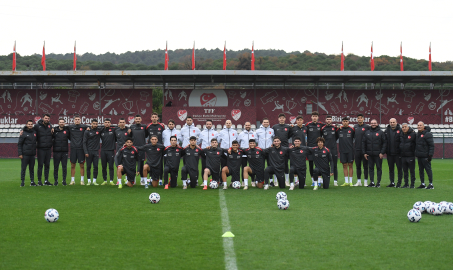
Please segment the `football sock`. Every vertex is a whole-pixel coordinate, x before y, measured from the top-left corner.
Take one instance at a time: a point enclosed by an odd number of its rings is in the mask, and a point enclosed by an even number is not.
[[[289,178],[289,174],[285,174],[285,179],[287,182]]]
[[[361,179],[357,179],[357,182],[360,183],[361,181]]]
[[[294,179],[295,182],[298,182],[298,176],[295,176]]]
[[[244,185],[247,186],[248,186],[248,179],[244,179]]]
[[[183,184],[183,186],[187,186],[187,180],[182,180]]]
[[[227,186],[227,182],[223,182],[223,186],[226,187]]]
[[[269,181],[271,183],[273,183],[273,178],[270,178]]]
[[[74,182],[75,181],[75,177],[71,177],[71,182]]]
[[[120,183],[119,184],[123,183],[121,181],[121,178],[119,178],[116,180]]]
[[[353,181],[353,177],[349,177],[349,181],[352,185]]]
[[[335,185],[337,182],[337,180],[334,180]]]
[[[364,179],[364,185],[367,185],[367,179]]]
[[[317,181],[314,181],[314,182],[315,187],[318,183]]]
[[[96,179],[93,179],[93,183],[96,183]]]
[[[204,180],[203,183],[206,187],[207,184],[207,180]]]
[[[348,183],[348,177],[345,177],[345,183]]]
[[[312,183],[314,183],[313,177],[312,179],[311,177]]]
[[[292,181],[290,184],[291,187],[294,187],[294,183]]]
[[[273,179],[277,184],[277,178],[275,174],[273,177]]]
[[[81,176],[81,180],[83,183],[84,179],[84,176]]]
[[[267,184],[265,184],[265,188],[268,188],[269,185]]]

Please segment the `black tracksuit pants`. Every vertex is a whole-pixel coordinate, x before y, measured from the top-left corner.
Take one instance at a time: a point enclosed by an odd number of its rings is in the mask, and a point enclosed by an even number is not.
[[[362,162],[363,164],[364,177],[363,179],[368,179],[368,160],[365,159],[363,154],[360,153],[362,152],[355,152],[355,158],[357,179],[362,179],[361,177],[362,175]]]
[[[242,173],[241,178],[244,183],[244,178],[243,173],[244,175],[244,169],[247,165],[247,157],[242,157],[242,163],[241,168],[242,166],[242,171],[241,171]]]
[[[265,184],[269,184],[270,175],[275,175],[278,181],[279,187],[283,189],[284,188],[286,187],[285,182],[285,178],[284,171],[276,171],[273,166],[268,166],[264,171]]]
[[[303,189],[305,184],[306,174],[306,168],[298,168],[294,166],[291,166],[289,170],[289,177],[290,183],[293,183],[294,181],[294,175],[298,175],[299,179],[299,189]]]
[[[323,185],[322,183],[324,189],[328,189],[330,184],[330,173],[320,169],[321,168],[314,168],[313,173],[313,178],[316,182],[319,176],[322,176],[323,181]],[[302,184],[299,184],[299,188],[300,186]]]
[[[181,180],[187,180],[187,175],[189,175],[190,180],[191,178],[190,184],[191,188],[195,188],[196,187],[199,175],[199,172],[194,170],[191,170],[185,166],[183,166],[181,170]]]
[[[332,155],[333,162],[334,172],[334,180],[338,180],[338,165],[337,167],[338,161],[338,155]]]
[[[374,167],[376,164],[377,176],[377,183],[380,183],[382,176],[382,159],[380,159],[379,155],[375,156],[368,155],[369,174],[371,183],[374,183]]]
[[[313,177],[314,166],[314,162],[313,160],[309,160],[309,169],[310,175],[312,179],[316,179]]]
[[[410,171],[411,179],[411,185],[414,186],[415,184],[416,177],[415,176],[415,157],[402,157],[402,165],[404,177],[405,184],[408,185],[409,173]]]
[[[139,160],[138,164],[139,162],[139,173],[141,177],[145,177],[143,173],[143,170],[145,158],[146,153],[143,151],[139,151],[139,156],[140,156]]]
[[[35,156],[31,156],[23,155],[23,157],[21,160],[21,181],[24,182],[25,178],[26,170],[27,166],[29,167],[29,171],[30,181],[33,182],[34,182],[34,170],[35,160]]]
[[[89,151],[89,155],[86,159],[87,167],[87,179],[91,179],[91,168],[93,164],[93,179],[97,179],[98,174],[99,156],[98,151]]]
[[[401,156],[397,155],[387,155],[387,159],[389,168],[389,174],[390,182],[393,183],[394,183],[395,173],[395,165],[396,163],[397,170],[398,184],[401,184],[402,180],[402,161]]]
[[[103,180],[106,181],[107,181],[107,165],[108,163],[110,180],[113,181],[114,177],[114,152],[113,150],[109,150],[103,151],[101,148],[101,158],[102,170]]]
[[[38,148],[37,155],[38,153],[38,171],[37,169],[38,177],[38,182],[41,182],[43,165],[44,167],[44,177],[47,182],[49,178],[50,164],[51,155],[51,151],[50,147],[49,149]]]
[[[67,172],[68,152],[53,152],[54,173],[54,181],[57,182],[58,182],[59,167],[61,162],[62,170],[62,179],[64,183],[66,180]]]
[[[423,182],[424,184],[424,172],[425,170],[428,176],[429,182],[431,185],[433,181],[433,176],[432,172],[431,163],[427,158],[424,158],[418,157],[419,175],[422,184]]]
[[[167,185],[168,183],[168,174],[170,174],[170,185],[172,188],[176,187],[177,183],[178,174],[178,170],[177,168],[173,169],[165,165],[163,174],[164,180],[164,185]],[[191,182],[192,184],[192,180],[191,178]],[[195,181],[194,181],[195,183],[197,182]]]

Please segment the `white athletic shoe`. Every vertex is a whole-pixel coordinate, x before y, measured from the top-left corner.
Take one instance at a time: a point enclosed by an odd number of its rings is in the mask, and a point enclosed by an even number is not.
[[[294,186],[292,186],[288,189],[290,190],[294,190]]]
[[[338,182],[334,182],[334,186],[338,186]]]
[[[246,190],[248,190],[248,185],[245,185],[243,189]]]
[[[254,183],[252,180],[252,184],[251,182],[252,187],[256,187],[255,181]]]
[[[290,186],[289,180],[287,180],[286,179],[285,184],[287,187]]]
[[[268,190],[269,188],[269,186],[264,186],[264,190]]]
[[[140,181],[140,185],[142,185],[142,186],[146,184],[146,180],[141,179]]]
[[[357,183],[352,186],[362,186],[362,183],[361,182],[357,182]]]

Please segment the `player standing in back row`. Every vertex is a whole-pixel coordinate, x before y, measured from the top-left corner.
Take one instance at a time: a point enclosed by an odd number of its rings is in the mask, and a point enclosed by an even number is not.
[[[116,137],[115,130],[111,126],[111,120],[107,118],[104,121],[104,127],[101,131],[101,135],[102,145],[100,154],[101,158],[103,181],[102,185],[107,185],[107,166],[108,164],[110,180],[110,185],[116,185],[113,181],[114,177],[114,165],[115,147]]]
[[[345,116],[342,120],[342,127],[338,130],[339,138],[340,157],[340,161],[343,165],[343,170],[345,179],[345,183],[341,186],[353,186],[352,182],[353,180],[353,173],[354,151],[353,147],[355,135],[355,130],[349,126],[349,118]]]
[[[137,114],[135,117],[135,123],[130,126],[129,133],[131,134],[133,141],[134,146],[142,146],[146,144],[147,136],[148,138],[148,130],[146,125],[142,124],[142,120],[141,115]],[[139,164],[140,166],[138,170],[139,170],[141,181],[140,180],[141,185],[145,185],[146,183],[146,176],[143,175],[143,169],[145,157],[145,153],[142,151],[139,152],[140,158]]]
[[[370,129],[369,125],[364,123],[364,118],[363,114],[358,114],[357,117],[358,124],[354,124],[355,136],[355,151],[354,158],[356,165],[357,183],[353,186],[362,186],[361,180],[362,172],[362,164],[363,162],[364,182],[364,186],[368,185],[367,181],[368,177],[368,161],[364,157],[362,153],[362,143],[363,135],[366,131]]]
[[[317,138],[322,137],[321,130],[324,125],[323,123],[319,122],[318,121],[319,117],[319,113],[317,111],[313,111],[311,117],[311,122],[306,123],[305,127],[307,128],[307,146],[310,147],[317,147]],[[313,160],[314,156],[309,154],[308,158],[309,162],[309,167],[310,175],[312,179],[312,186],[314,185],[313,172],[314,163]]]
[[[252,139],[256,140],[256,134],[255,132],[251,130],[251,124],[249,121],[245,122],[244,127],[245,128],[239,135],[238,133],[238,137],[237,141],[239,142],[239,146],[242,151],[243,151],[249,148],[249,140]],[[245,186],[244,169],[247,165],[247,156],[244,152],[242,158],[242,174],[243,186]],[[254,186],[254,182],[252,182],[252,186]]]
[[[334,180],[334,186],[338,186],[337,180],[338,178],[338,171],[337,167],[338,155],[337,145],[338,135],[338,128],[333,125],[332,124],[332,116],[327,114],[326,119],[326,125],[322,127],[321,132],[322,132],[322,136],[325,140],[325,147],[329,149],[332,157],[333,162]],[[319,185],[320,187],[323,182],[322,177],[320,180],[319,178],[318,187]]]
[[[278,120],[279,124],[277,124],[272,127],[274,131],[275,136],[280,138],[281,142],[281,146],[285,147],[289,147],[289,140],[292,136],[291,131],[291,127],[287,124],[285,123],[286,119],[286,117],[284,113],[280,113],[278,116]],[[286,157],[285,164],[285,182],[286,186],[289,186],[289,174],[288,161],[288,157]],[[276,180],[275,174],[274,176],[274,180]]]
[[[89,128],[86,124],[81,124],[81,117],[78,115],[74,115],[74,125],[69,125],[70,133],[70,151],[71,173],[71,181],[69,185],[75,185],[75,172],[76,164],[78,163],[80,167],[81,182],[79,183],[84,186],[84,172],[85,154],[83,148],[83,142],[84,132]]]

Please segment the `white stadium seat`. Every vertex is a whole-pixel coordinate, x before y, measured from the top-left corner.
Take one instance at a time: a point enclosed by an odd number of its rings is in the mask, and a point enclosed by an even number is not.
[[[251,127],[252,130],[255,130],[256,129],[256,125],[254,124],[252,124]]]
[[[197,128],[201,130],[201,125],[196,125]]]
[[[176,129],[179,130],[181,130],[181,125],[176,125]]]
[[[222,129],[222,125],[218,124],[216,128],[218,129]]]
[[[232,127],[232,129],[236,129],[236,126],[234,124],[230,127]]]
[[[238,131],[240,129],[242,129],[242,125],[240,124],[238,124],[237,127]]]
[[[4,138],[5,136],[6,138],[6,133],[0,133],[0,137]]]

